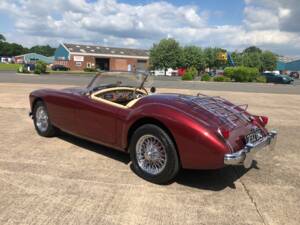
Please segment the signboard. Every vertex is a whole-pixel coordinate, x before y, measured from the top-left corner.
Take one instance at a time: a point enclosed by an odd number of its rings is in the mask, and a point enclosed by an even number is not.
[[[74,61],[79,62],[83,62],[84,60],[84,56],[73,56]]]

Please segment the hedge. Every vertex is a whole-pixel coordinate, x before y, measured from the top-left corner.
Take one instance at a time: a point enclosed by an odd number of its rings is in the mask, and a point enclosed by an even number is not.
[[[211,80],[211,76],[209,74],[205,74],[201,77],[201,81],[210,81]]]
[[[185,73],[183,77],[182,75],[182,80],[193,80],[196,76],[198,72],[196,68],[192,67],[190,68],[188,68]]]
[[[253,68],[241,66],[239,67],[228,67],[224,69],[224,76],[228,78],[237,82],[255,82],[257,77],[259,77],[260,76],[259,71],[257,68]]]
[[[37,74],[46,73],[47,66],[46,63],[45,63],[41,61],[37,61],[35,65],[34,73]]]
[[[229,82],[232,80],[230,78],[223,76],[217,76],[213,78],[213,81],[218,82]]]

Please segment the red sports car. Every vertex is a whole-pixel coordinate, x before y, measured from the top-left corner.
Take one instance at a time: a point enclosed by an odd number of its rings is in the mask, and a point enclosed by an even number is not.
[[[277,135],[276,131],[269,132],[266,128],[268,117],[252,115],[246,111],[248,105],[236,105],[220,97],[213,97],[200,94],[196,96],[177,94],[155,94],[155,88],[151,88],[151,93],[148,93],[144,85],[147,81],[148,75],[140,75],[141,84],[137,86],[123,83],[125,75],[120,75],[117,82],[112,82],[112,76],[100,74],[95,76],[86,88],[70,88],[59,90],[45,89],[34,91],[30,94],[31,115],[38,134],[47,137],[54,136],[58,129],[82,138],[129,153],[135,172],[146,180],[156,183],[166,183],[176,176],[180,168],[197,169],[214,169],[221,168],[227,165],[243,165],[248,168],[252,165],[253,154],[267,147],[274,148]]]

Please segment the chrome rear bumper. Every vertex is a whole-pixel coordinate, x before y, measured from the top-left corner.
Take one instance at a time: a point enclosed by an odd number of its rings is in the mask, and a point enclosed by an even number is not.
[[[241,165],[243,164],[245,168],[250,168],[252,164],[253,156],[257,151],[262,150],[268,147],[270,151],[271,150],[274,150],[276,144],[277,136],[277,132],[272,130],[269,134],[260,141],[256,143],[252,144],[253,143],[247,143],[245,147],[242,149],[236,152],[224,155],[224,164],[227,165]]]

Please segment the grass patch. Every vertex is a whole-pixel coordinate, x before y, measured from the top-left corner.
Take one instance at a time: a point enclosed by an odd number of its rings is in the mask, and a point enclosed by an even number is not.
[[[0,71],[17,71],[17,69],[18,69],[20,65],[18,64],[12,64],[0,63]]]

